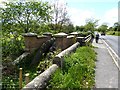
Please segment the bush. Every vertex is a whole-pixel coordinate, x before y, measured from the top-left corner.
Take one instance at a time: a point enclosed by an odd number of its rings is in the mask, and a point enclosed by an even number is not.
[[[110,35],[120,36],[120,31],[108,31],[107,34]]]
[[[85,37],[90,34],[92,33],[90,32],[79,32],[79,33],[81,37]]]
[[[50,79],[50,86],[49,84],[48,88],[91,88],[93,87],[95,82],[94,80],[95,74],[95,69],[94,71],[95,66],[95,62],[96,56],[95,52],[89,47],[81,47],[77,49],[76,52],[71,54],[72,55],[66,56],[64,60],[65,60],[64,67],[61,71],[61,69],[59,69],[53,74],[51,81]]]
[[[13,58],[13,60],[21,54],[23,53],[24,44],[22,36],[18,35],[14,36],[13,35],[9,35],[7,36],[3,36],[2,39],[2,51],[3,59],[7,57],[7,56],[11,56],[9,57]]]
[[[19,89],[19,82],[18,78],[19,74],[18,76],[19,73],[18,66],[13,65],[12,62],[20,55],[24,52],[24,44],[22,36],[18,34],[11,34],[3,33],[3,37],[1,38],[0,39],[2,42],[2,66],[3,64],[2,73],[3,77],[2,78],[2,88],[6,90],[15,89],[13,90],[18,89]]]

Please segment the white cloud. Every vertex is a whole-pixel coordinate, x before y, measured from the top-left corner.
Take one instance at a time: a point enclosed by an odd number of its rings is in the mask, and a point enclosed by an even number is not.
[[[100,24],[104,23],[104,22],[108,23],[109,26],[113,26],[114,23],[118,21],[118,8],[113,8],[109,10],[103,15],[103,17],[101,19]]]
[[[85,10],[74,8],[69,8],[69,12],[68,10],[72,23],[73,22],[74,25],[84,25],[85,24],[85,20],[89,18],[93,18],[96,17],[95,14],[94,10]]]
[[[74,2],[78,3],[82,2],[86,3],[99,2],[118,2],[120,0],[67,0],[67,2],[73,2],[74,4]]]
[[[5,8],[4,2],[8,2],[8,0],[0,0],[0,6],[1,8]]]
[[[100,16],[96,13],[94,9],[85,10],[81,9],[73,8],[69,8],[68,12],[70,16],[71,20],[72,21],[74,25],[85,25],[86,18],[87,19],[91,18],[99,20],[98,24],[100,25],[104,23],[107,23],[109,27],[110,26],[113,26],[114,23],[118,21],[118,9],[116,8],[109,9],[109,10],[102,14],[104,15]]]
[[[64,0],[59,0],[59,2],[63,4],[67,2]]]

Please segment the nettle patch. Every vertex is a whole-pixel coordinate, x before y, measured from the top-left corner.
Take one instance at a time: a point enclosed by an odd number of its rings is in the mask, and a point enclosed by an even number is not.
[[[52,75],[52,79],[50,80],[49,85],[47,88],[93,88],[95,83],[95,79],[94,81],[95,75],[95,65],[96,55],[93,49],[89,47],[79,47],[76,51],[76,52],[64,57],[65,63],[64,61],[64,66],[61,70],[60,68]]]

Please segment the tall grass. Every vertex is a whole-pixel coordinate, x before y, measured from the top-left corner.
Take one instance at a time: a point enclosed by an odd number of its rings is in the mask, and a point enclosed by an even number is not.
[[[120,31],[108,31],[107,34],[110,35],[120,36]]]
[[[52,76],[52,80],[51,78],[50,83],[48,87],[49,89],[52,88],[50,89],[57,88],[90,88],[94,87],[95,81],[94,79],[95,75],[95,63],[96,55],[93,49],[89,47],[81,47],[77,49],[75,53],[73,53],[70,55],[65,57],[64,59],[65,61],[63,69],[58,69]]]

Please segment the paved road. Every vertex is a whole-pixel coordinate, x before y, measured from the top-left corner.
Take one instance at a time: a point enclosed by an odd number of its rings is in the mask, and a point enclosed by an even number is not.
[[[112,36],[112,35],[101,36],[101,38],[103,38],[117,54],[120,57],[120,51],[119,50],[120,50],[120,48],[118,44],[120,44],[119,38],[120,39],[120,36]],[[119,41],[119,42],[118,42]]]
[[[93,41],[92,45],[98,48],[95,48],[95,50],[97,53],[97,58],[95,72],[95,84],[96,88],[114,88],[118,88],[118,70],[112,59],[112,58],[109,53],[106,46],[102,40],[100,39],[98,43],[95,43],[95,41]],[[114,89],[110,89],[112,90]]]

